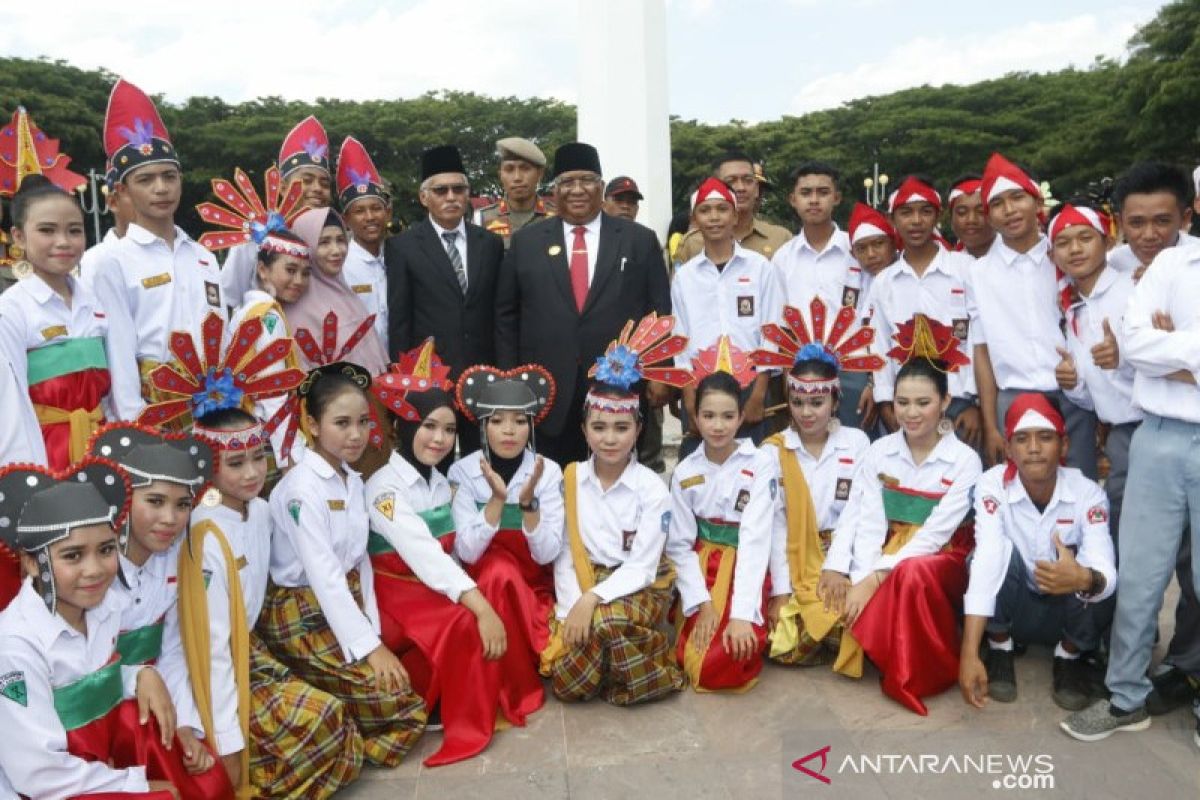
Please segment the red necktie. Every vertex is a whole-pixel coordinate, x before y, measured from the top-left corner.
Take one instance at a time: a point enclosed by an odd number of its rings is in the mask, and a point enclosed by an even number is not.
[[[578,226],[573,229],[574,237],[569,264],[572,289],[578,311],[582,312],[588,292],[588,259],[586,242],[584,236],[586,228],[582,226]]]

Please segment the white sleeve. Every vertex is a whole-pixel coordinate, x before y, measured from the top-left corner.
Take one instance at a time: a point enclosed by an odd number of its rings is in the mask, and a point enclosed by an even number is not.
[[[203,739],[204,731],[192,690],[181,635],[177,597],[166,613],[164,624],[162,650],[155,667],[162,677],[166,685],[176,709],[177,725],[190,727]]]
[[[447,477],[451,484],[457,486],[452,502],[452,512],[456,528],[455,551],[463,563],[474,564],[481,558],[498,530],[498,525],[490,525],[484,517],[483,509],[477,506],[470,485],[471,481],[456,461],[448,472]],[[465,458],[484,457],[479,453],[472,453]]]
[[[664,485],[656,478],[652,478],[653,485],[647,482],[643,494],[639,499],[640,513],[637,527],[628,557],[609,577],[595,586],[593,591],[603,602],[608,603],[642,590],[651,585],[656,578],[670,526],[671,497]],[[569,554],[569,547],[562,548]]]
[[[788,538],[786,498],[779,472],[778,457],[772,457],[770,477],[774,482],[771,523],[771,551],[769,569],[772,587],[771,592],[772,596],[788,595],[792,593],[790,566],[788,561],[787,546]],[[769,450],[764,446],[763,451],[784,454],[788,457],[793,457],[782,448],[773,448]]]
[[[1105,588],[1099,595],[1085,598],[1090,603],[1101,602],[1114,594],[1119,579],[1110,530],[1108,499],[1103,490],[1093,481],[1087,481],[1090,485],[1086,496],[1080,503],[1081,512],[1077,522],[1081,528],[1081,541],[1076,561],[1083,566],[1094,569],[1104,575],[1106,582]]]
[[[0,651],[0,674],[7,680],[16,679],[24,682],[24,702],[19,702],[10,696],[0,697],[0,730],[4,730],[4,745],[0,749],[0,769],[17,792],[34,800],[48,800],[91,793],[110,792],[146,792],[148,788],[144,767],[115,769],[102,762],[90,762],[72,755],[67,751],[67,736],[54,705],[53,690],[48,677],[45,659],[25,642],[10,639]]]
[[[774,517],[774,492],[771,487],[774,481],[766,453],[759,451],[754,463],[755,476],[750,488],[750,495],[740,519],[736,563],[734,568],[733,591],[730,608],[730,618],[762,624],[763,587],[772,547],[772,524]]]
[[[975,515],[975,547],[971,562],[969,583],[964,599],[964,614],[989,618],[994,615],[996,598],[1006,577],[1013,546],[1012,539],[1004,533],[1004,521],[1007,517],[1001,479],[996,473],[990,471],[979,480],[974,503]]]
[[[120,419],[126,421],[134,421],[145,406],[141,391],[141,380],[137,359],[139,350],[137,332],[129,302],[123,285],[120,265],[112,255],[110,250],[96,268],[93,286],[95,294],[107,317],[108,332],[105,338],[106,353],[112,383],[110,399]]]
[[[671,312],[675,319],[673,334],[680,335],[690,338],[689,331],[689,325],[683,285],[677,272],[670,288]],[[687,369],[691,364],[690,360],[696,350],[695,346],[690,345],[687,349],[674,358],[675,366]]]
[[[970,262],[965,271],[965,285],[967,301],[967,311],[969,319],[970,341],[972,346],[987,345],[986,329],[982,320],[981,312],[978,301],[978,293],[982,289],[975,284],[982,282],[981,271],[985,268],[986,257]]]
[[[425,522],[410,506],[401,487],[385,482],[372,480],[369,487],[368,509],[372,531],[386,539],[424,585],[457,603],[462,594],[474,588],[475,584],[433,536]],[[387,508],[390,497],[392,512],[390,517],[380,510],[380,506]]]
[[[860,582],[865,575],[874,569],[876,560],[880,557],[886,538],[888,524],[882,496],[883,487],[878,477],[878,469],[867,470],[865,463],[855,482],[859,488],[853,490],[853,496],[858,502],[852,502],[855,512],[845,527],[839,522],[829,555],[840,545],[839,540],[848,534],[849,538],[845,545],[850,551],[851,557],[846,571],[854,584]],[[831,562],[827,555],[826,566]]]
[[[697,528],[695,516],[684,500],[677,473],[672,476],[670,493],[671,497],[670,526],[665,548],[666,554],[676,568],[676,586],[680,594],[681,606],[685,616],[692,616],[701,604],[711,599],[700,566],[698,556],[694,549],[697,536]]]
[[[359,572],[360,582],[360,589],[363,601],[362,609],[374,633],[379,637],[382,632],[382,622],[376,594],[373,567],[368,549],[364,548],[362,555],[356,565]]]
[[[220,545],[211,536],[206,538],[202,563],[207,578],[206,597],[209,629],[210,657],[210,691],[212,703],[211,713],[214,726],[213,734],[216,741],[211,743],[221,757],[236,753],[246,747],[238,715],[238,691],[232,658],[230,619],[230,586],[227,579],[227,568]]]
[[[543,473],[535,490],[539,505],[539,522],[532,532],[523,528],[532,559],[539,564],[550,564],[556,559],[563,546],[563,529],[565,512],[561,488],[562,480],[561,468],[553,461],[543,457]]]
[[[1165,258],[1177,258],[1179,254],[1172,252],[1177,248],[1169,248],[1157,257],[1135,288],[1123,321],[1125,357],[1137,370],[1150,377],[1162,377],[1179,370],[1187,370],[1200,380],[1200,331],[1190,330],[1165,331],[1153,328],[1152,315],[1171,306],[1169,275],[1164,278],[1164,267],[1171,268],[1174,264],[1158,264]]]
[[[0,416],[10,424],[0,425],[0,464],[19,463],[47,464],[47,458],[39,424],[28,394],[27,379],[27,359],[20,320],[5,307],[5,313],[0,313],[0,371]]]
[[[583,594],[575,570],[573,556],[569,547],[564,547],[555,561],[553,567],[556,603],[555,612],[558,619],[563,620]]]
[[[890,348],[895,330],[880,297],[882,283],[879,279],[872,283],[871,291],[871,324],[875,331],[871,351],[881,356],[885,364],[873,373],[874,379],[873,396],[876,402],[892,402],[894,395],[894,386],[897,368],[894,359],[887,355]]]

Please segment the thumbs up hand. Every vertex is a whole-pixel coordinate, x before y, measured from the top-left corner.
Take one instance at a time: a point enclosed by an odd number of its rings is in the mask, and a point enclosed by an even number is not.
[[[1119,352],[1116,338],[1110,326],[1109,320],[1105,318],[1102,322],[1104,335],[1100,343],[1091,348],[1093,363],[1102,369],[1116,369],[1119,363]]]
[[[1086,590],[1090,584],[1091,576],[1089,570],[1078,563],[1072,550],[1063,544],[1057,531],[1053,535],[1053,540],[1057,553],[1057,558],[1053,561],[1035,561],[1034,578],[1040,592],[1051,595],[1063,595]]]
[[[1056,380],[1061,389],[1068,390],[1074,389],[1078,383],[1078,375],[1073,358],[1069,351],[1062,347],[1055,347],[1061,359],[1055,370],[1055,374]]]

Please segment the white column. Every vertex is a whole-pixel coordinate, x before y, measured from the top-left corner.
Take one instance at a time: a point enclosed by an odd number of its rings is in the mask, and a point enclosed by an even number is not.
[[[637,220],[655,230],[663,241],[671,218],[671,161],[667,85],[667,44],[665,0],[579,0],[579,48],[578,139],[597,147],[606,181],[622,174],[635,179],[644,197]]]

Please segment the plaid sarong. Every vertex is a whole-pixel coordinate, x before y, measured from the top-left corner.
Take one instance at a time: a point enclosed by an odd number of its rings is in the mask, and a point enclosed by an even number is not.
[[[343,661],[341,648],[322,611],[311,587],[282,587],[271,583],[257,627],[259,634],[272,653],[301,679],[341,701],[360,732],[363,742],[363,755],[368,764],[395,767],[419,739],[425,727],[426,713],[422,698],[412,691],[402,694],[385,692],[377,688],[375,674],[365,659],[349,664]],[[353,569],[346,576],[351,593],[361,608],[362,598],[359,574]]]
[[[584,645],[564,650],[551,667],[552,689],[560,700],[577,701],[590,699],[600,694],[609,702],[618,705],[629,705],[658,699],[683,688],[687,684],[683,672],[675,663],[667,637],[658,627],[670,604],[671,590],[650,587],[630,595],[597,605],[593,615],[591,634]],[[611,567],[594,566],[597,584],[613,572]]]
[[[814,640],[805,628],[802,617],[796,615],[796,623],[799,629],[797,644],[791,649],[779,654],[773,654],[768,657],[776,663],[793,666],[819,666],[833,664],[840,648],[843,626],[839,621],[822,640]]]

